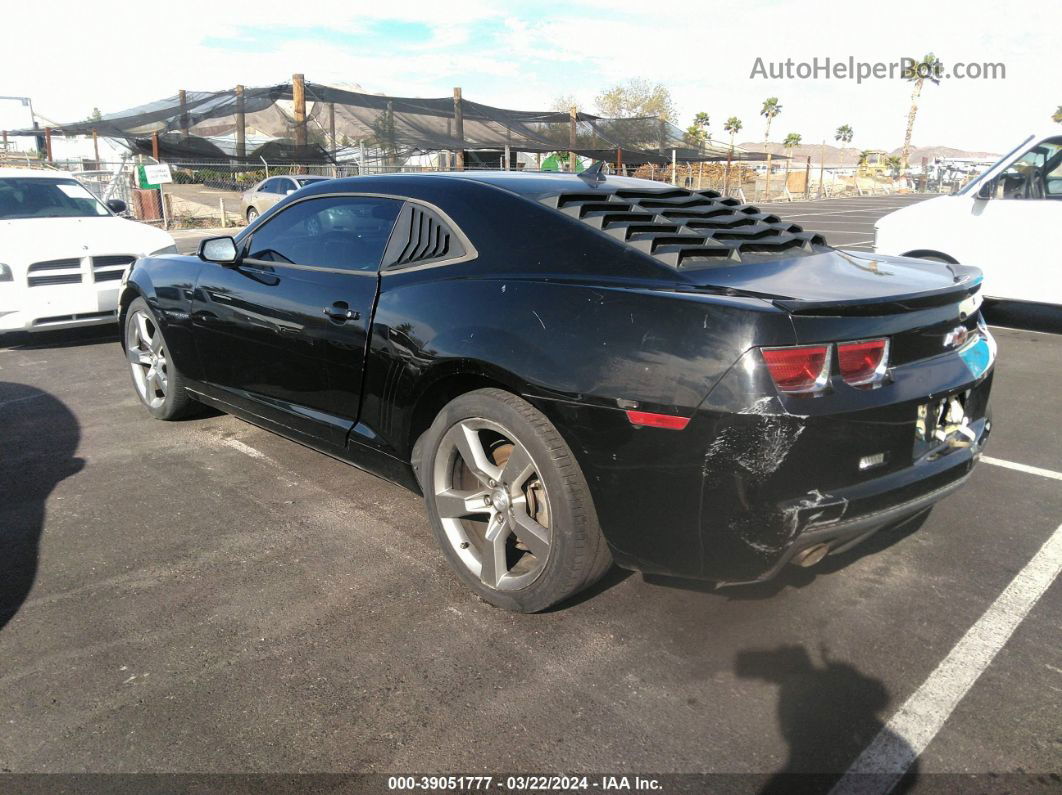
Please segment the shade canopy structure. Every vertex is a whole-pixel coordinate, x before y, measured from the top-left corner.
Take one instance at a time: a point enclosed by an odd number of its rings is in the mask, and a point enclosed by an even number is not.
[[[161,158],[173,160],[225,160],[235,162],[257,162],[263,146],[278,141],[272,149],[283,151],[287,159],[314,162],[333,159],[336,151],[362,145],[376,152],[375,156],[394,161],[427,151],[504,150],[534,153],[573,151],[585,157],[623,162],[630,165],[670,163],[673,156],[683,162],[766,159],[764,154],[735,149],[713,141],[691,142],[677,126],[656,117],[608,118],[585,113],[516,110],[495,107],[465,99],[396,97],[350,91],[307,81],[209,92],[188,91],[97,119],[62,125],[54,130],[67,135],[91,134],[123,140],[135,151],[148,151],[156,136]],[[305,112],[296,107],[297,88],[304,86]],[[11,131],[16,135],[39,135],[41,130]]]

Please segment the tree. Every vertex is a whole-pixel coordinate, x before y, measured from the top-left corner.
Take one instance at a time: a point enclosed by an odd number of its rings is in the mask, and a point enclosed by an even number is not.
[[[835,129],[835,140],[839,141],[842,145],[842,154],[845,145],[851,142],[854,133],[849,124],[844,124]],[[856,181],[856,188],[858,194],[858,184]],[[853,180],[857,179],[854,175]]]
[[[764,146],[764,151],[767,156],[766,176],[765,187],[765,200],[769,199],[770,192],[769,190],[772,154],[768,150],[769,133],[772,121],[782,110],[777,97],[770,97],[764,101],[761,110],[761,114],[767,119],[765,131]]]
[[[1056,110],[1052,116],[1052,120],[1057,123],[1062,123],[1062,105],[1059,105]]]
[[[569,95],[561,95],[555,98],[551,104],[550,110],[558,112],[568,113],[572,107],[577,107],[578,103],[573,95],[567,94]]]
[[[623,83],[617,84],[599,93],[595,100],[595,104],[601,116],[616,118],[655,117],[673,123],[677,115],[675,106],[669,90],[665,85],[648,81],[640,78],[634,78]]]
[[[788,133],[783,142],[783,147],[785,148],[787,156],[784,181],[784,185],[788,187],[788,176],[790,169],[793,148],[801,143],[802,139],[801,135],[796,133]]]
[[[93,107],[92,111],[87,118],[86,121],[93,122],[97,122],[103,119],[102,114],[98,107]]]
[[[911,139],[918,106],[918,102],[924,81],[928,79],[934,84],[940,84],[942,66],[940,60],[932,53],[928,53],[922,60],[912,64],[903,70],[902,75],[903,79],[913,83],[911,102],[908,116],[904,142],[901,155],[901,172],[906,174],[909,164],[909,156]]]
[[[708,129],[710,122],[709,114],[705,112],[698,112],[695,116],[693,122],[687,129],[684,134],[685,141],[692,147],[702,151],[709,138]]]
[[[724,130],[730,135],[730,141],[727,161],[724,176],[723,193],[725,194],[727,190],[730,169],[734,148],[734,136],[742,129],[743,123],[735,116],[729,117],[724,125]]]

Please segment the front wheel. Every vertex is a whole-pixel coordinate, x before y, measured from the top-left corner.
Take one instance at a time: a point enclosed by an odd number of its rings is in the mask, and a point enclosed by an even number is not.
[[[174,365],[161,330],[146,301],[142,298],[135,298],[127,310],[123,339],[134,386],[140,399],[151,415],[158,419],[167,420],[176,419],[188,413],[192,402],[184,386],[184,380]]]
[[[482,389],[462,395],[444,407],[427,433],[420,474],[428,511],[439,546],[457,575],[484,600],[503,608],[523,612],[538,612],[580,591],[599,579],[611,566],[611,557],[598,525],[596,514],[586,481],[566,442],[546,417],[521,398],[498,389]]]
[[[257,210],[253,207],[249,207],[246,213],[247,224],[252,224],[257,218],[259,214]]]

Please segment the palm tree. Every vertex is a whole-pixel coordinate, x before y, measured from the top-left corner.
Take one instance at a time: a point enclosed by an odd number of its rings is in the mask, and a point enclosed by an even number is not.
[[[735,134],[741,130],[743,125],[741,121],[735,116],[729,117],[724,125],[724,129],[730,136],[730,142],[724,178],[723,191],[724,195],[727,193],[729,174],[734,148],[734,140]]]
[[[843,161],[843,150],[845,145],[851,142],[854,134],[852,128],[847,123],[838,127],[835,132],[835,140],[839,141],[842,145],[842,163]],[[858,194],[858,183],[856,182],[856,188]],[[854,183],[856,180],[855,175],[854,177]]]
[[[776,97],[770,97],[764,101],[761,109],[761,113],[767,120],[765,131],[764,146],[764,151],[767,156],[766,178],[765,189],[765,200],[769,200],[769,194],[770,176],[772,155],[768,150],[769,130],[774,117],[781,113],[782,107]]]
[[[783,141],[783,146],[786,150],[787,156],[785,172],[784,185],[788,187],[788,176],[790,169],[792,150],[795,146],[800,145],[802,138],[800,134],[794,133],[789,133]]]
[[[1062,105],[1059,105],[1055,112],[1052,116],[1052,120],[1057,123],[1062,123]]]
[[[932,53],[927,53],[920,62],[913,63],[907,68],[903,70],[902,77],[913,84],[910,110],[908,116],[905,137],[901,155],[901,173],[906,173],[909,166],[909,160],[910,144],[917,111],[918,102],[924,81],[928,79],[934,84],[940,84],[942,66],[940,60]]]
[[[692,123],[685,132],[684,137],[687,143],[703,152],[703,148],[708,139],[708,129],[710,122],[709,114],[705,112],[697,112]]]

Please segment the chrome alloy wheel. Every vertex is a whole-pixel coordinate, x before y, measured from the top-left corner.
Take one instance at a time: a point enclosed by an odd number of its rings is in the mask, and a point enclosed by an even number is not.
[[[137,310],[131,317],[127,324],[126,347],[135,385],[142,400],[152,408],[158,408],[165,402],[168,385],[168,360],[161,333],[154,321],[145,311]]]
[[[459,422],[449,429],[441,441],[435,458],[433,476],[435,506],[448,539],[461,561],[488,587],[500,590],[515,590],[531,584],[543,571],[549,556],[552,537],[549,498],[536,466],[525,446],[500,424],[481,418],[470,418]]]

